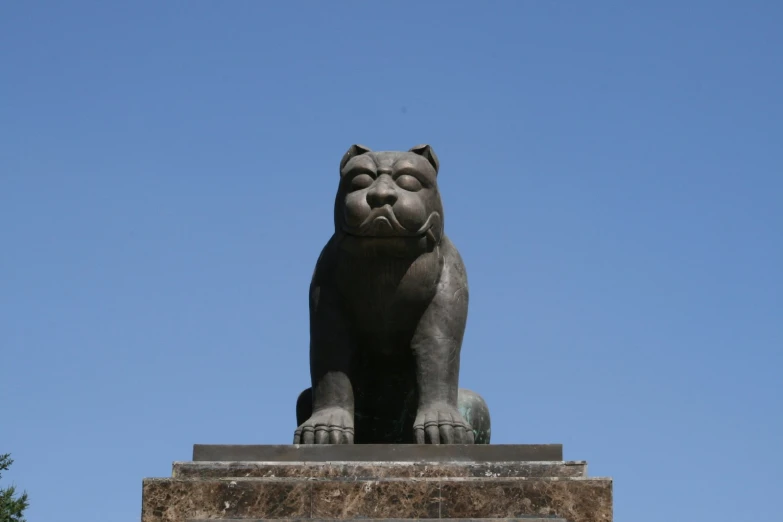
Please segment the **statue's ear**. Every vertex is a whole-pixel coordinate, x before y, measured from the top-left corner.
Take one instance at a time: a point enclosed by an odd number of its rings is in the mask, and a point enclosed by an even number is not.
[[[435,170],[436,174],[438,173],[439,169],[439,161],[434,151],[430,145],[426,144],[422,144],[411,148],[409,152],[413,152],[422,156],[428,160]]]
[[[354,157],[371,151],[372,150],[362,145],[354,144],[348,150],[344,155],[341,161],[340,166],[340,172],[344,168],[348,161]]]

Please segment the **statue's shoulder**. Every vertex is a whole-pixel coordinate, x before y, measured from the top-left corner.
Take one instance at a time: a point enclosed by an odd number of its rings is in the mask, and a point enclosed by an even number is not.
[[[334,266],[336,261],[336,239],[334,234],[332,236],[322,249],[317,260],[313,274],[312,281],[315,285],[316,282],[322,283],[325,278],[330,278],[334,270]]]
[[[462,258],[458,250],[452,241],[444,234],[439,247],[443,261],[443,271],[440,283],[440,286],[444,288],[460,288],[467,294],[468,283],[467,272]]]
[[[464,265],[462,258],[456,246],[446,234],[444,234],[441,241],[440,246],[441,254],[444,258],[446,264],[465,266]]]

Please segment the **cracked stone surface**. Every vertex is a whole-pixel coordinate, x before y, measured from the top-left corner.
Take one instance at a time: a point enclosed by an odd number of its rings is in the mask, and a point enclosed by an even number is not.
[[[275,478],[197,479],[146,479],[143,485],[142,522],[183,522],[192,519],[259,518],[330,518],[339,519],[362,518],[501,518],[527,516],[545,516],[562,517],[571,522],[612,522],[612,479],[574,477],[568,478],[468,478],[390,478],[375,480]]]
[[[276,448],[265,448],[261,453],[281,457],[264,461],[213,461],[173,462],[171,478],[150,478],[143,481],[141,522],[186,522],[212,520],[239,522],[290,522],[307,520],[332,521],[360,519],[364,522],[393,522],[412,519],[429,520],[447,519],[453,522],[495,522],[515,520],[521,522],[613,522],[612,479],[588,477],[586,461],[545,460],[541,461],[507,460],[480,461],[465,455],[461,461],[450,461],[433,449],[435,458],[428,460],[426,447],[414,455],[406,447],[397,453],[407,456],[402,460],[383,460],[379,454],[345,452],[349,458],[343,461],[317,460],[291,460],[299,449],[281,452]],[[509,446],[493,455],[513,454],[520,451]]]

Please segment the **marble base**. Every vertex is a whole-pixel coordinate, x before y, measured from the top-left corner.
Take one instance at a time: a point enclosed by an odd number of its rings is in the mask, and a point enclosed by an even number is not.
[[[548,517],[544,518],[536,517],[522,517],[518,518],[449,518],[448,522],[569,522],[565,519]],[[277,518],[273,519],[265,518],[243,518],[241,522],[300,522],[307,521],[311,522],[316,519],[304,518]],[[411,519],[405,518],[363,518],[361,522],[410,522]],[[337,522],[342,519],[336,518],[318,518],[319,522]],[[415,520],[420,520],[424,522],[435,522],[443,519],[437,518],[419,518]],[[202,522],[195,518],[186,522]]]
[[[407,519],[487,519],[500,520],[521,519],[527,522],[543,517],[552,522],[559,518],[569,522],[612,522],[612,480],[586,477],[586,463],[582,461],[543,461],[445,462],[436,458],[429,462],[425,456],[411,461],[361,461],[349,459],[340,462],[282,461],[263,462],[245,461],[217,461],[174,462],[172,478],[145,479],[143,483],[142,522],[184,522],[200,520],[227,520],[249,522],[262,520],[331,519]]]

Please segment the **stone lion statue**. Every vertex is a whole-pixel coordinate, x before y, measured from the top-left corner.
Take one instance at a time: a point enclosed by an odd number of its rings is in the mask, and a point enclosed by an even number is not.
[[[490,419],[487,405],[478,394],[458,387],[461,348],[467,317],[469,295],[465,267],[457,249],[444,232],[444,213],[437,181],[440,161],[429,144],[417,146],[406,152],[392,151],[374,152],[361,145],[352,145],[342,158],[334,211],[335,232],[320,253],[309,290],[311,387],[303,392],[297,400],[294,444],[350,444],[354,443],[451,444],[490,443]]]

